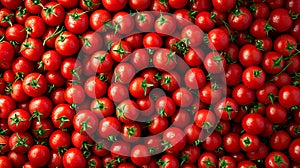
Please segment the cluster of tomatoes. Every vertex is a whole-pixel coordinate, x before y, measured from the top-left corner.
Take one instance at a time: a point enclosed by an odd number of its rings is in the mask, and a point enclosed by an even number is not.
[[[298,47],[300,40],[300,0],[102,0],[1,0],[0,9],[0,168],[18,167],[31,168],[39,167],[60,168],[90,167],[125,168],[137,167],[150,168],[197,168],[249,168],[260,167],[275,168],[300,167],[300,51]]]

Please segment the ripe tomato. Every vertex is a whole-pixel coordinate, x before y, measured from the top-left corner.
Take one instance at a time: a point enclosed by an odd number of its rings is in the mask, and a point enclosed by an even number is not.
[[[32,165],[37,166],[43,166],[47,165],[50,158],[50,152],[48,147],[43,145],[35,145],[31,147],[28,152],[28,158]]]
[[[35,73],[31,73],[26,76],[23,81],[23,89],[25,93],[29,96],[34,97],[38,97],[44,94],[47,90],[47,80],[44,75],[43,75],[39,73],[33,72]]]
[[[63,166],[66,168],[74,168],[72,167],[79,168],[84,168],[86,165],[86,160],[80,149],[75,148],[71,148],[69,149],[64,153],[63,158]]]

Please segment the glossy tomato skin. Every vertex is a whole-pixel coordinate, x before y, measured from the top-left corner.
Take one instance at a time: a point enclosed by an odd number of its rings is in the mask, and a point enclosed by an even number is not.
[[[35,73],[31,73],[26,76],[23,81],[23,89],[25,93],[29,96],[33,97],[37,97],[43,95],[47,90],[47,80],[43,74],[38,73],[34,72]]]
[[[122,0],[112,1],[106,0],[102,0],[102,3],[104,7],[105,8],[109,11],[110,11],[114,12],[119,11],[125,7],[128,1],[129,0]]]
[[[59,24],[63,23],[63,20],[65,16],[65,11],[64,7],[60,4],[55,2],[48,2],[44,7],[41,12],[41,16],[45,22],[47,24],[54,27],[55,26],[59,25]]]
[[[255,66],[251,66],[247,68],[246,68],[243,73],[242,76],[242,80],[243,82],[248,88],[253,89],[257,89],[263,86],[265,82],[266,76],[265,72],[259,67]]]
[[[228,15],[228,21],[229,23],[234,29],[239,30],[243,30],[247,29],[250,25],[252,21],[252,15],[248,9],[244,7],[240,7],[236,10],[235,10]]]
[[[256,114],[254,113],[252,114],[248,114],[243,118],[242,122],[242,126],[245,131],[250,134],[259,134],[263,132],[265,128],[265,122],[263,116],[259,115],[261,114]]]
[[[69,104],[59,104],[55,106],[52,111],[51,118],[53,123],[56,128],[67,128],[71,126],[72,125],[72,121],[75,114],[75,111],[72,109],[71,108]]]
[[[71,56],[76,53],[79,49],[80,43],[79,39],[77,38],[75,34],[71,33],[72,32],[65,31],[58,36],[55,41],[55,48],[57,52],[63,56]]]

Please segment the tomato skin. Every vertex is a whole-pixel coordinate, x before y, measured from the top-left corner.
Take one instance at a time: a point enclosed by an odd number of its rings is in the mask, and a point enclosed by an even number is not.
[[[64,153],[63,158],[63,166],[66,168],[84,168],[86,165],[86,159],[84,157],[82,153],[79,149],[75,148],[71,148],[69,149]]]
[[[205,129],[209,129],[209,128],[214,126],[216,121],[216,118],[213,112],[209,110],[203,109],[200,110],[195,114],[194,119],[196,125],[201,128]]]
[[[132,162],[136,165],[141,166],[149,163],[151,158],[150,153],[149,155],[148,148],[144,145],[138,145],[134,146],[131,150],[131,157],[130,157]]]
[[[3,167],[8,168],[12,168],[12,163],[7,156],[0,156],[0,166]]]
[[[273,10],[272,10],[270,14],[270,25],[274,27],[275,28],[277,32],[284,32],[288,30],[289,30],[292,25],[293,22],[289,14],[288,10],[282,8],[278,8]]]
[[[222,29],[218,28],[214,28],[216,29],[213,29],[208,32],[208,36],[209,40],[208,45],[211,49],[220,50],[222,50],[226,48],[229,44],[229,37],[228,33],[227,33]]]
[[[223,144],[225,151],[232,153],[236,153],[240,151],[241,149],[240,145],[239,144],[240,135],[239,135],[236,133],[230,133],[226,134],[223,138]]]
[[[162,166],[163,165],[159,165],[159,168],[168,168],[179,167],[179,162],[178,160],[174,155],[170,154],[164,154],[160,159],[158,162],[162,161],[160,162],[164,165]]]
[[[84,86],[85,94],[90,97],[93,98],[99,98],[103,96],[106,92],[107,88],[107,83],[105,83],[105,82],[101,80],[97,77],[91,76],[93,77],[89,77],[85,82]]]
[[[22,43],[25,40],[26,36],[26,31],[24,30],[24,26],[20,24],[15,24],[11,26],[10,26],[6,29],[5,36],[8,41],[13,41],[11,40],[18,42],[18,43]]]
[[[170,71],[175,68],[176,65],[177,55],[173,52],[168,49],[164,48],[163,48],[156,50],[153,56],[153,63],[154,67],[158,68],[158,69],[166,71]]]
[[[44,52],[44,47],[41,40],[37,38],[29,37],[21,44],[21,52],[22,56],[31,61],[39,61],[41,58]]]
[[[294,48],[296,48],[296,45],[293,45],[297,43],[296,39],[292,36],[288,34],[283,34],[279,36],[274,40],[273,44],[274,42],[273,46],[274,44],[274,50],[278,52],[280,54],[286,57],[295,52]],[[292,46],[293,47],[288,47],[288,43]],[[291,48],[290,50],[287,48]]]

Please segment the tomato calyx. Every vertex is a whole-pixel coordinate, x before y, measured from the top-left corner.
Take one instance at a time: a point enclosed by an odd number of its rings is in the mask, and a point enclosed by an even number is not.
[[[237,16],[239,16],[245,13],[243,12],[236,7],[236,9],[232,11],[232,14],[231,19],[232,19]]]
[[[129,138],[133,136],[136,132],[138,130],[133,126],[129,128],[125,128],[127,129]]]
[[[61,155],[66,152],[64,151],[67,151],[67,148],[64,146],[60,146],[60,148],[59,146],[57,150],[59,155]]]
[[[54,14],[52,15],[57,16],[54,11],[54,8],[60,5],[59,3],[50,7],[47,7],[42,10],[44,10],[46,14],[46,18],[50,17],[48,16],[52,14]]]
[[[168,59],[166,63],[167,66],[169,64],[171,60],[176,64],[177,64],[176,57],[175,58],[176,54],[176,53],[171,51],[167,54]]]
[[[263,45],[263,44],[262,40],[259,40],[255,39],[255,46],[258,50],[263,51],[267,50],[266,49]]]
[[[65,124],[65,123],[71,121],[67,118],[69,117],[63,116],[62,116],[57,119],[56,120],[56,121],[60,121],[59,129],[60,128]]]
[[[160,117],[164,117],[165,116],[166,118],[167,114],[165,110],[164,109],[164,108],[159,108],[158,113],[160,116]]]
[[[188,14],[191,19],[195,19],[198,12],[199,11],[191,10],[187,12],[189,13]]]
[[[86,141],[83,141],[81,147],[81,149],[85,150],[89,150],[89,147],[94,146]]]
[[[268,23],[265,23],[264,25],[264,29],[266,32],[266,33],[268,37],[268,33],[271,31],[276,31],[276,29]]]
[[[292,20],[294,20],[298,19],[300,14],[299,13],[295,13],[291,10],[290,9],[289,14]]]
[[[231,120],[231,113],[234,112],[238,112],[232,108],[227,102],[224,108],[219,108],[219,110],[223,110],[227,112],[228,114],[229,120]]]
[[[250,145],[251,145],[252,142],[251,141],[249,138],[250,137],[246,137],[243,139],[242,140],[244,147],[245,148],[246,148]]]
[[[32,116],[30,118],[31,121],[32,119],[37,118],[37,119],[40,123],[40,117],[44,114],[41,114],[38,110],[34,110],[36,111],[33,111]]]
[[[91,45],[90,41],[86,38],[85,38],[80,35],[79,38],[83,40],[83,46],[86,47],[91,47]]]
[[[143,23],[147,20],[145,16],[147,15],[143,14],[139,13],[141,12],[137,12],[137,17],[138,21]]]
[[[107,139],[109,142],[113,142],[117,141],[117,140],[116,136],[112,135],[109,135],[107,138]]]
[[[160,3],[164,5],[164,7],[166,7],[167,9],[168,5],[168,1],[166,0],[159,0]]]
[[[181,159],[180,166],[181,166],[186,162],[187,162],[190,156],[191,155],[185,154],[183,154],[180,159]]]
[[[41,125],[37,130],[32,130],[36,133],[36,137],[38,138],[42,137],[40,138],[43,138],[45,137],[45,133],[50,129],[43,129]]]
[[[6,135],[8,133],[8,129],[4,129],[0,128],[0,136]]]
[[[88,128],[92,128],[93,127],[88,124],[89,119],[86,120],[79,124],[81,125],[80,133],[84,132],[82,131],[84,131],[85,133]]]
[[[253,73],[254,77],[259,78],[260,78],[261,74],[262,74],[262,70],[255,70]]]
[[[207,166],[205,167],[216,167],[216,165],[212,163],[213,162],[209,159],[211,158],[206,158],[208,159],[202,162]]]
[[[122,47],[121,41],[119,41],[118,47],[119,48],[112,51],[119,53],[121,59],[123,59],[123,55],[131,53],[127,51]]]
[[[79,73],[80,67],[76,67],[78,68],[72,69],[70,70],[72,75],[76,77],[78,79],[80,79]]]
[[[231,164],[224,159],[221,159],[220,162],[220,168],[223,168],[228,167],[226,166]]]
[[[126,120],[128,120],[126,116],[125,115],[126,111],[125,110],[125,106],[127,105],[123,104],[121,107],[117,107],[118,112],[117,117],[119,121],[121,117]]]
[[[105,110],[107,107],[103,104],[105,103],[100,102],[97,98],[96,102],[97,100],[97,106],[92,109],[94,110]]]
[[[296,55],[300,53],[300,50],[297,49],[297,43],[295,44],[291,44],[287,39],[287,45],[285,49],[288,50],[290,56],[291,55],[292,55],[292,52],[295,51],[297,52],[293,54],[294,55]]]
[[[41,0],[32,0],[33,4],[37,5],[43,8],[44,8],[43,3],[42,5]]]
[[[7,23],[11,26],[12,26],[11,17],[15,14],[7,14],[9,15],[5,15],[2,20],[1,22],[3,23]]]
[[[154,155],[158,149],[159,148],[150,147],[152,148],[148,148],[148,151],[150,155]]]
[[[94,57],[94,59],[100,60],[99,61],[101,65],[105,60],[106,57],[105,56],[107,55],[103,54],[102,55]]]
[[[9,119],[11,120],[10,124],[12,125],[16,124],[14,125],[18,126],[20,122],[24,122],[25,121],[22,117],[21,119],[16,113],[12,118]]]
[[[287,164],[282,158],[282,156],[274,154],[276,155],[274,155],[274,159],[275,163],[279,166],[277,167],[281,167],[281,164],[287,165]]]
[[[12,148],[12,150],[16,149],[17,147],[24,146],[25,148],[29,148],[30,146],[27,144],[26,143],[28,139],[28,137],[22,138],[20,137],[18,133],[16,133],[17,138],[17,142],[16,143]]]
[[[189,49],[187,45],[191,44],[190,43],[189,39],[185,37],[184,38],[174,44],[171,45],[174,46],[178,51],[179,49],[180,54],[184,55],[184,54],[188,53]]]
[[[94,160],[90,160],[88,163],[88,167],[96,167],[97,166],[95,161]]]
[[[77,13],[77,10],[74,11],[74,12],[69,15],[71,16],[73,20],[77,21],[81,19],[81,15],[85,14],[86,13],[88,12],[86,11],[79,13]]]
[[[16,72],[16,74],[15,81],[19,80],[23,81],[24,77],[24,72]]]
[[[95,3],[91,0],[84,0],[83,3],[87,6],[88,10],[92,10],[93,8],[94,7],[100,5],[100,3]]]
[[[19,12],[18,12],[17,16],[22,17],[26,14],[27,10],[25,6],[24,8],[21,6],[19,6],[18,9]]]
[[[36,88],[34,89],[39,88],[40,88],[40,86],[38,82],[39,82],[40,76],[40,74],[36,79],[32,78],[31,81],[27,84],[29,85],[33,88]]]
[[[280,65],[283,60],[283,56],[280,56],[280,57],[274,60],[272,60],[273,62],[272,68],[278,67],[282,66]]]
[[[148,95],[147,94],[147,88],[154,86],[153,84],[147,83],[146,78],[142,81],[142,82],[140,87],[143,88],[144,92],[144,96]]]
[[[26,49],[32,49],[33,47],[33,46],[30,42],[26,41],[27,42],[24,42],[22,46],[21,45],[21,49],[20,52]]]
[[[160,16],[157,21],[158,21],[159,26],[161,26],[165,23],[170,21],[169,20],[161,14],[160,15]]]
[[[169,160],[165,161],[164,161],[160,159],[157,161],[157,165],[162,167],[163,168],[169,163]]]

